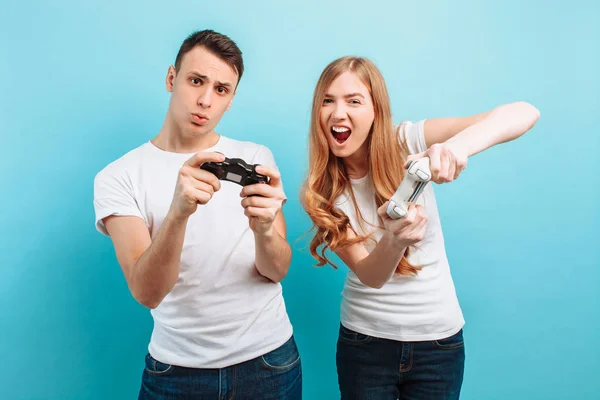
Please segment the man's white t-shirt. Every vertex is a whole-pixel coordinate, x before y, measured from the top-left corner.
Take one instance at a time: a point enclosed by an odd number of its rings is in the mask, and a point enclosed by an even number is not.
[[[364,285],[352,271],[348,271],[342,295],[341,314],[341,322],[345,327],[367,335],[399,341],[419,341],[443,339],[456,333],[464,326],[464,319],[456,295],[445,250],[443,234],[432,184],[430,182],[416,203],[423,206],[428,218],[428,222],[424,240],[418,244],[418,249],[412,248],[408,259],[411,264],[423,266],[416,277],[394,275],[382,288],[377,289]],[[348,216],[353,229],[362,236],[374,231],[374,239],[378,241],[382,237],[384,230],[377,228],[381,223],[377,213],[374,188],[370,173],[361,179],[350,179],[359,210],[366,222],[360,223],[347,188],[345,192],[336,200],[336,207]],[[399,140],[405,142],[410,154],[416,154],[427,150],[424,137],[424,120],[417,123],[405,122],[399,126]],[[375,245],[367,242],[365,246],[370,253]]]
[[[282,295],[282,286],[260,275],[255,266],[255,240],[242,206],[240,194],[242,186],[222,180],[221,188],[206,205],[199,205],[197,210],[188,220],[181,257],[179,276],[173,289],[152,312],[154,327],[148,349],[153,358],[165,363],[194,368],[221,368],[260,356],[281,346],[292,336],[292,329]],[[193,154],[166,152],[147,142],[106,166],[96,177],[94,183],[94,202],[97,230],[107,235],[102,219],[108,216],[135,216],[143,220],[154,238],[169,209],[174,192],[179,169]],[[265,146],[220,136],[218,144],[204,151],[218,151],[230,158],[240,158],[249,163],[277,167],[271,151]]]

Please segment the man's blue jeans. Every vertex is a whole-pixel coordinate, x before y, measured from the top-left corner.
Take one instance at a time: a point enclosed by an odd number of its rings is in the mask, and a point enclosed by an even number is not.
[[[219,369],[198,369],[175,366],[162,363],[147,355],[145,360],[145,364],[139,396],[139,400],[178,400],[187,399],[218,400],[225,399],[248,400],[268,399],[289,400],[302,400],[302,374],[300,357],[293,335],[287,342],[277,349],[257,358],[235,365]]]

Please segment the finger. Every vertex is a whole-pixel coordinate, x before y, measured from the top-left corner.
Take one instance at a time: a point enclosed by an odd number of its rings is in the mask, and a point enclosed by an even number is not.
[[[204,191],[197,189],[193,187],[188,187],[183,192],[184,196],[188,201],[195,202],[201,204],[206,204],[211,199],[212,195]]]
[[[213,187],[214,191],[218,191],[221,187],[221,183],[217,177],[213,174],[207,171],[195,167],[187,166],[182,167],[182,175],[191,177],[194,181],[207,183]]]
[[[407,210],[407,214],[405,218],[404,219],[406,223],[407,224],[412,224],[415,220],[417,217],[418,209],[416,204],[410,203]]]
[[[256,168],[256,172],[260,174],[265,175],[269,177],[269,185],[275,187],[280,187],[281,185],[281,177],[280,172],[276,169],[272,167],[261,165],[257,165]]]
[[[242,200],[241,203],[244,208],[250,207],[263,208],[278,208],[278,201],[271,198],[262,197],[258,196],[253,196],[251,197],[247,197]]]
[[[386,211],[389,203],[389,201],[386,201],[384,204],[377,209],[377,214],[383,219],[389,218]]]
[[[392,219],[388,217],[389,222],[388,225],[388,230],[396,234],[403,230],[408,226],[414,223],[415,219],[417,216],[417,211],[413,205],[410,203],[407,209],[407,213],[405,217],[397,219]]]
[[[416,242],[420,242],[424,239],[426,232],[427,227],[427,223],[424,219],[416,226],[411,234],[414,239]]]
[[[450,152],[449,153],[449,166],[448,170],[447,181],[449,182],[455,179],[455,177],[457,169],[457,161],[455,156]]]
[[[223,154],[215,152],[198,152],[188,159],[185,164],[186,164],[192,167],[197,167],[201,166],[205,162],[221,162],[225,160],[225,156]]]
[[[416,210],[416,219],[428,218],[424,207],[418,204],[415,204],[414,207]]]
[[[421,152],[421,153],[409,155],[407,156],[406,161],[404,165],[404,168],[408,168],[407,167],[409,161],[414,161],[419,159],[425,157],[426,152]]]
[[[243,188],[240,193],[240,197],[247,197],[252,195],[256,195],[271,198],[276,198],[282,201],[285,197],[280,189],[271,186],[266,184],[258,183],[256,184],[248,185]]]
[[[450,162],[448,152],[441,152],[439,157],[440,163],[440,167],[437,180],[437,183],[442,183],[447,182],[448,173],[449,167]]]
[[[466,163],[461,162],[459,163],[458,164],[458,168],[456,169],[454,179],[457,179],[458,177],[463,171],[466,167]]]
[[[195,189],[209,194],[211,196],[214,194],[215,190],[213,186],[212,185],[205,182],[201,181],[194,180],[191,184]]]
[[[246,207],[244,213],[247,217],[253,217],[257,218],[261,221],[268,221],[270,218],[271,212],[269,209],[253,207]]]
[[[456,168],[454,172],[453,179],[454,180],[456,180],[462,172],[463,169],[459,168]]]
[[[414,230],[417,231],[424,229],[428,222],[428,218],[425,216],[421,218],[414,224]]]
[[[441,163],[440,159],[441,155],[440,148],[436,145],[430,147],[428,151],[429,153],[430,166],[430,170],[432,174],[432,180],[437,181],[440,173],[441,167]]]

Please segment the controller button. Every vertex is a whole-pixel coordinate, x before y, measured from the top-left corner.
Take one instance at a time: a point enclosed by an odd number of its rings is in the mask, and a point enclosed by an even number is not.
[[[427,180],[431,178],[430,177],[427,173],[422,170],[418,169],[416,172],[416,174],[419,178],[423,180]]]

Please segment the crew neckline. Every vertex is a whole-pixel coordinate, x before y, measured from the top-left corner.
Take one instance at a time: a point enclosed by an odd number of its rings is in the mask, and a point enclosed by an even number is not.
[[[156,152],[158,153],[165,154],[171,156],[171,155],[175,157],[186,156],[190,157],[198,152],[182,153],[164,150],[155,145],[150,139],[146,144]],[[212,146],[208,148],[199,151],[207,152],[214,151],[216,148],[221,146],[225,138],[223,135],[219,135],[219,138],[216,143]]]

